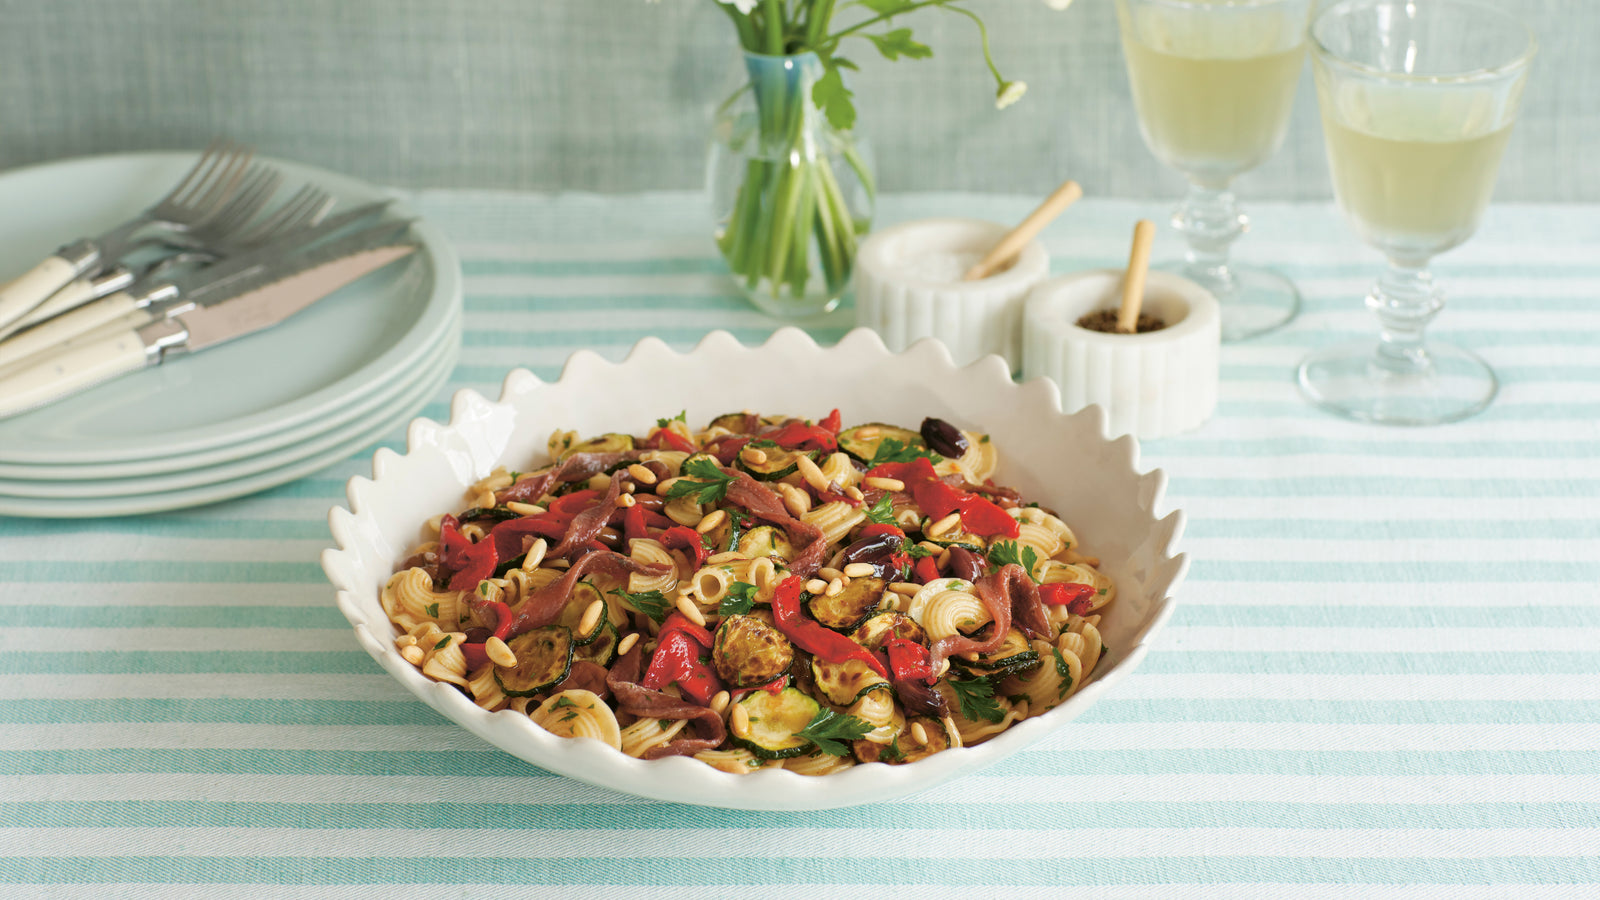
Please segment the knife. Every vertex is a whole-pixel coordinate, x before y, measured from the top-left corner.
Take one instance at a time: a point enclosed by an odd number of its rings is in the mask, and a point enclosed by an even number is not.
[[[386,208],[393,201],[386,199],[368,203],[331,216],[316,224],[295,230],[247,252],[176,275],[147,276],[130,287],[85,303],[88,297],[64,298],[77,282],[51,297],[36,312],[25,318],[33,326],[0,341],[0,369],[13,366],[71,338],[124,318],[137,319],[141,313],[147,314],[146,322],[159,318],[161,305],[197,298],[205,293],[198,286],[219,282],[231,275],[246,277],[296,251],[302,250],[354,223]]]
[[[417,244],[394,240],[402,223],[390,222],[344,237],[285,260],[264,272],[256,268],[240,269],[192,288],[207,297],[203,304],[191,298],[162,318],[137,328],[130,327],[54,354],[49,354],[0,378],[0,418],[24,412],[125,374],[163,363],[172,355],[200,351],[275,325],[352,281],[415,252]]]

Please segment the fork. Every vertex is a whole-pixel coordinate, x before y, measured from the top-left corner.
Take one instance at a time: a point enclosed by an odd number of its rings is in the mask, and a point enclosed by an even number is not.
[[[233,195],[215,212],[183,232],[157,233],[129,242],[128,250],[154,243],[164,243],[190,250],[223,253],[228,251],[229,242],[271,198],[283,180],[283,176],[275,167],[256,162],[243,174]],[[8,325],[0,325],[0,339],[35,324],[73,309],[89,301],[126,288],[136,280],[136,274],[126,266],[118,263],[97,276],[81,276],[56,291],[31,310]],[[149,267],[141,275],[157,273],[166,266],[178,261],[187,261],[180,256],[167,256]]]
[[[0,327],[4,327],[29,313],[62,287],[81,276],[98,276],[133,246],[135,234],[147,227],[161,233],[182,234],[218,211],[237,190],[246,173],[253,152],[249,148],[221,138],[210,144],[193,166],[169,192],[141,214],[96,238],[79,240],[66,245],[19,278],[0,289]]]

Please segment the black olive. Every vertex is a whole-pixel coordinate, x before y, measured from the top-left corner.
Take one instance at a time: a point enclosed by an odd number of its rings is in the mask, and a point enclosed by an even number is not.
[[[927,445],[936,452],[946,457],[957,458],[965,454],[970,445],[965,435],[953,425],[939,418],[927,417],[922,422],[920,432]]]
[[[882,533],[859,539],[846,548],[843,558],[843,564],[847,565],[856,562],[873,562],[893,554],[901,549],[904,541],[900,535],[892,533]]]

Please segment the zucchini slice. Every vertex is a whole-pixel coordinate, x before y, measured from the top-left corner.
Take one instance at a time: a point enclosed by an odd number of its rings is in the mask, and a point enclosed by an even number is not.
[[[573,644],[570,629],[559,625],[549,625],[527,632],[512,639],[508,644],[517,659],[516,665],[511,667],[496,665],[494,672],[495,680],[508,696],[519,697],[533,696],[558,684],[568,676],[573,658]]]
[[[609,667],[616,657],[616,649],[620,641],[620,637],[617,627],[603,614],[600,618],[601,624],[594,639],[585,645],[574,648],[574,660],[585,660]]]
[[[753,427],[758,427],[759,419],[753,414],[742,412],[734,412],[717,416],[710,421],[707,430],[714,428],[721,427],[734,434],[742,435],[752,433]]]
[[[923,520],[922,525],[923,535],[922,539],[945,548],[958,547],[963,547],[981,556],[986,555],[989,540],[983,536],[965,532],[959,528],[943,533],[936,537],[927,535],[926,530],[934,523],[930,520]]]
[[[741,699],[738,705],[746,710],[750,724],[746,737],[730,736],[733,743],[748,750],[757,757],[763,759],[786,759],[802,755],[811,745],[811,740],[798,734],[807,727],[820,711],[821,707],[815,700],[791,686],[776,694],[758,690]]]
[[[796,473],[798,469],[798,460],[802,457],[810,458],[815,462],[816,455],[813,451],[785,449],[770,441],[755,441],[746,446],[766,453],[766,461],[759,463],[753,463],[746,459],[744,451],[740,452],[735,461],[736,466],[761,481],[774,481]]]
[[[885,611],[871,616],[849,635],[858,643],[870,650],[877,651],[892,637],[904,638],[925,645],[929,642],[926,630],[918,623],[908,616],[896,611]]]
[[[634,449],[634,441],[631,435],[616,433],[607,433],[597,437],[581,442],[562,451],[558,458],[558,462],[578,453],[596,453],[622,452]]]
[[[869,423],[842,430],[838,437],[838,445],[841,450],[864,463],[870,463],[874,458],[882,442],[886,439],[892,439],[904,446],[926,447],[925,441],[919,432],[883,423]]]
[[[725,619],[716,631],[712,652],[713,662],[719,674],[730,687],[748,687],[770,683],[789,669],[794,657],[793,645],[778,629],[759,618],[747,615],[732,615]]]
[[[751,559],[772,556],[779,556],[786,560],[792,559],[795,554],[793,547],[785,532],[773,526],[760,525],[739,536],[737,548],[740,553]]]
[[[466,510],[456,517],[460,524],[482,521],[491,521],[496,523],[522,517],[522,515],[504,507],[497,506],[487,508],[477,507]]]
[[[558,616],[555,623],[570,628],[575,646],[584,646],[595,640],[603,632],[603,625],[608,619],[603,595],[594,585],[586,581],[581,581],[575,587],[566,605]],[[579,630],[582,618],[590,605],[597,600],[602,603],[602,613],[588,632],[584,633]]]
[[[854,702],[869,691],[890,688],[890,683],[860,660],[852,659],[839,663],[828,662],[812,658],[812,675],[817,688],[836,706],[846,706]]]
[[[812,596],[809,606],[812,616],[823,625],[837,630],[846,631],[856,628],[878,609],[886,585],[882,579],[874,577],[863,577],[851,580],[839,594],[830,597],[824,594]]]
[[[985,677],[996,681],[1008,675],[1020,673],[1036,667],[1040,662],[1040,657],[1019,630],[1012,628],[1008,632],[1000,647],[990,653],[980,654],[976,660],[969,660],[961,656],[951,657],[952,664],[960,666],[971,675]]]
[[[950,748],[950,740],[943,722],[926,716],[919,716],[909,719],[905,730],[899,735],[898,742],[901,753],[901,763],[911,763]],[[926,743],[919,743],[915,739],[912,727],[914,723],[922,725],[924,733],[928,739]]]

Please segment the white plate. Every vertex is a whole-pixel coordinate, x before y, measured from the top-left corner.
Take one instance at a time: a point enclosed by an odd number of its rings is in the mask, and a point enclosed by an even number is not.
[[[262,452],[272,436],[326,418],[414,366],[429,349],[461,299],[459,263],[451,246],[437,229],[421,220],[413,227],[422,251],[311,307],[278,326],[220,348],[131,375],[41,409],[0,421],[0,463],[90,466],[89,478],[94,465],[175,457],[225,447],[236,447],[240,456]],[[65,240],[94,235],[138,213],[168,189],[191,165],[195,154],[140,154],[86,158],[23,169],[0,176],[0,273],[20,273]],[[346,206],[395,195],[354,179],[294,163],[275,161],[291,186],[310,180],[328,189]],[[393,215],[413,214],[398,200]]]
[[[57,499],[0,497],[0,514],[44,518],[99,518],[162,512],[199,506],[249,495],[304,477],[349,458],[378,441],[389,437],[423,408],[447,382],[450,369],[447,365],[436,378],[419,386],[402,404],[396,404],[353,436],[334,446],[312,455],[284,462],[274,468],[235,480],[179,490],[120,497]]]
[[[572,356],[557,383],[545,383],[523,369],[509,374],[498,403],[467,390],[456,393],[448,426],[422,419],[411,424],[405,456],[381,449],[373,458],[374,479],[352,478],[347,487],[349,507],[330,510],[330,526],[337,548],[325,551],[321,561],[360,644],[399,682],[431,707],[489,742],[543,768],[623,793],[690,804],[762,810],[829,808],[879,802],[925,789],[967,771],[992,764],[1072,720],[1135,668],[1147,653],[1146,641],[1166,623],[1188,558],[1172,551],[1183,526],[1181,512],[1156,517],[1166,476],[1137,471],[1137,444],[1130,436],[1107,441],[1099,407],[1064,416],[1054,384],[1043,378],[1018,386],[995,355],[958,370],[941,344],[926,340],[893,355],[871,331],[855,329],[833,348],[820,348],[802,331],[785,327],[761,347],[745,347],[725,332],[715,332],[684,356],[654,338],[641,341],[623,362],[613,364],[586,350]],[[917,422],[929,414],[992,433],[1002,459],[996,480],[1057,509],[1120,587],[1100,626],[1111,651],[1082,689],[1052,711],[1024,721],[980,746],[944,752],[906,766],[862,765],[820,779],[772,769],[741,776],[721,772],[692,759],[637,760],[590,739],[559,739],[513,711],[485,712],[453,686],[426,678],[395,651],[394,629],[379,605],[381,587],[422,536],[426,518],[460,507],[466,487],[498,465],[524,469],[543,455],[546,438],[556,426],[591,435],[607,431],[638,432],[658,417],[685,408],[694,423],[740,407],[818,417],[839,406],[845,421]]]
[[[21,498],[59,499],[119,497],[167,492],[235,481],[318,454],[371,429],[374,423],[391,419],[395,410],[407,406],[419,391],[434,387],[453,370],[458,353],[459,324],[453,321],[447,333],[449,340],[442,341],[431,357],[419,362],[418,367],[363,401],[364,409],[325,428],[308,433],[289,446],[259,454],[234,458],[215,465],[200,465],[181,471],[134,477],[98,479],[20,480],[0,479],[0,498],[11,500]]]

